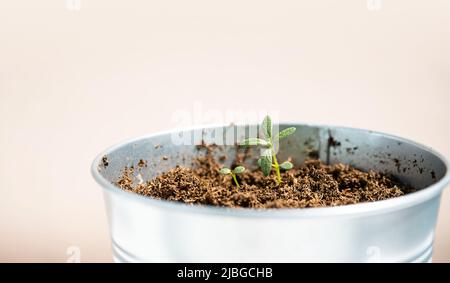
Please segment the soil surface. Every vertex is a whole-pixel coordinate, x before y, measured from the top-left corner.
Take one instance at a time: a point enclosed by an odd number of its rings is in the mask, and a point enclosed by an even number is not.
[[[260,170],[251,171],[247,170],[236,177],[241,185],[240,190],[235,186],[230,176],[221,175],[218,171],[222,166],[213,159],[210,149],[205,157],[200,157],[194,161],[194,168],[177,167],[158,176],[154,179],[145,183],[137,184],[133,182],[133,168],[125,168],[123,175],[117,183],[123,189],[155,198],[186,203],[241,208],[297,208],[335,206],[382,200],[400,196],[415,190],[401,183],[392,176],[385,175],[374,171],[364,172],[343,164],[327,165],[315,159],[308,160],[298,167],[282,173],[282,183],[278,186],[274,178],[274,171],[270,177],[265,177]]]

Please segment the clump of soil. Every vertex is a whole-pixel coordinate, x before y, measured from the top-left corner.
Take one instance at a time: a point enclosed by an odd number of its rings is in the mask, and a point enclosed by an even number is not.
[[[212,205],[217,206],[249,208],[297,208],[335,206],[382,200],[397,197],[413,191],[413,189],[399,182],[392,176],[385,175],[374,171],[364,172],[343,164],[327,165],[318,160],[312,159],[307,161],[299,167],[282,173],[282,182],[279,186],[272,177],[265,177],[260,170],[252,171],[247,170],[237,176],[242,188],[237,189],[232,182],[230,176],[221,175],[218,171],[221,167],[209,152],[205,157],[200,157],[194,161],[194,168],[177,167],[158,176],[154,179],[145,183],[133,184],[132,169],[126,168],[122,177],[117,183],[122,189],[155,198],[192,204]]]

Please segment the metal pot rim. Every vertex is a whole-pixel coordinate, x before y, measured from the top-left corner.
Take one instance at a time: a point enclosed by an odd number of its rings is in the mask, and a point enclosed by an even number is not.
[[[199,125],[180,129],[174,129],[146,135],[126,140],[108,148],[99,154],[94,160],[91,166],[91,173],[94,178],[103,188],[124,198],[131,198],[140,203],[182,213],[195,213],[216,215],[232,217],[253,218],[300,218],[323,217],[337,216],[354,217],[365,215],[382,214],[412,206],[422,203],[440,194],[443,189],[450,182],[449,161],[442,155],[433,149],[411,140],[380,132],[357,128],[293,122],[281,122],[278,124],[287,124],[314,127],[322,127],[338,129],[345,129],[365,132],[369,134],[382,135],[398,141],[408,143],[422,149],[430,152],[435,155],[445,164],[446,172],[442,178],[432,185],[410,194],[390,199],[372,202],[368,202],[356,204],[331,207],[309,208],[294,209],[290,208],[280,209],[241,209],[200,205],[191,205],[178,202],[156,199],[123,190],[106,180],[98,171],[98,166],[103,156],[107,155],[111,152],[129,143],[133,143],[161,135],[170,134],[176,131],[188,131],[198,129],[221,127],[226,127],[230,125],[218,124]]]

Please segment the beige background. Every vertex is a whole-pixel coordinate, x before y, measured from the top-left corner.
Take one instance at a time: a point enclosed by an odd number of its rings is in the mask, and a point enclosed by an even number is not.
[[[377,11],[377,0],[368,8],[366,0],[339,1],[335,0],[305,1],[191,0],[143,1],[81,0],[81,10],[70,10],[64,0],[26,1],[0,1],[0,261],[67,261],[66,249],[70,246],[80,247],[82,261],[111,261],[109,239],[101,192],[90,176],[89,167],[94,156],[104,148],[125,139],[174,127],[171,114],[176,110],[192,110],[194,102],[201,102],[204,109],[226,110],[235,108],[247,110],[270,109],[282,111],[281,119],[361,127],[397,134],[429,145],[449,156],[450,90],[450,0],[384,0]],[[443,198],[437,230],[434,261],[450,261],[450,191],[446,190]]]

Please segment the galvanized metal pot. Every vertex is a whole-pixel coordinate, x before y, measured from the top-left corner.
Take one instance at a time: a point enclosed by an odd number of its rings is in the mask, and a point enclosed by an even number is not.
[[[217,142],[217,131],[234,134],[237,141],[258,126],[235,126],[200,128],[192,129],[182,132],[169,132],[151,135],[117,145],[100,154],[93,163],[92,172],[95,179],[103,187],[111,235],[114,258],[117,262],[368,262],[430,262],[432,254],[434,234],[441,194],[450,179],[448,163],[443,156],[431,149],[411,141],[385,134],[351,128],[290,124],[280,124],[280,129],[291,126],[297,127],[296,133],[281,144],[281,159],[292,156],[297,164],[312,154],[329,163],[344,162],[365,170],[371,169],[392,173],[403,181],[415,187],[418,191],[401,197],[375,202],[344,206],[320,208],[259,210],[198,206],[153,199],[119,189],[114,183],[120,176],[125,166],[136,166],[141,159],[147,160],[147,166],[135,171],[136,181],[147,180],[176,165],[190,166],[192,158],[200,154],[195,145],[203,139],[206,143]],[[187,136],[191,145],[176,145],[173,137]],[[226,146],[223,153],[234,156],[235,146]]]

